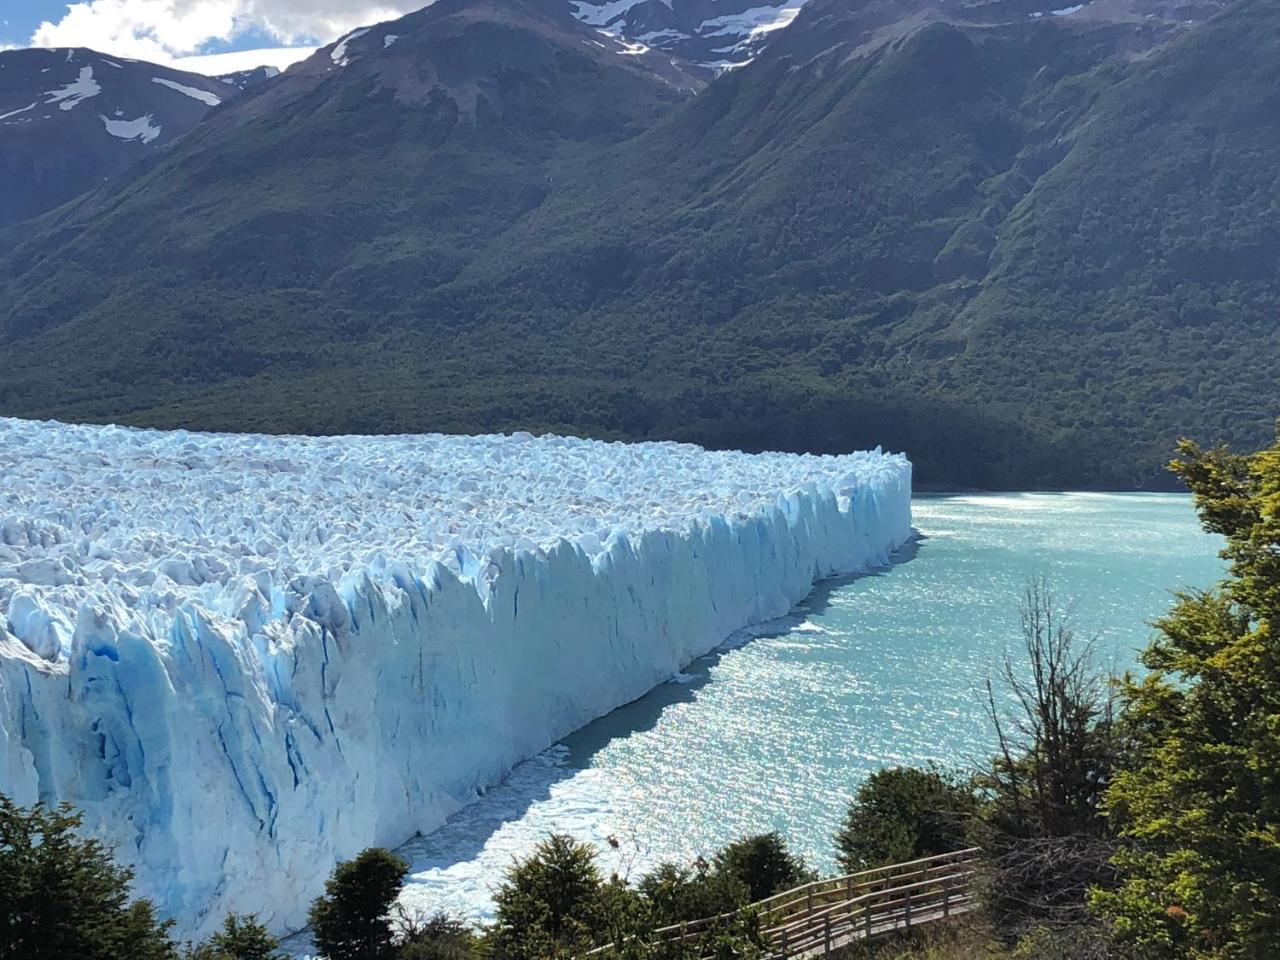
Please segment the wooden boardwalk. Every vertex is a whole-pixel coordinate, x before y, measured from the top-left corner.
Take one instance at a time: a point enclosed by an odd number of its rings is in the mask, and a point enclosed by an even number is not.
[[[745,914],[755,914],[771,960],[802,960],[823,956],[857,941],[872,939],[949,920],[972,911],[976,901],[975,886],[980,850],[968,849],[813,882],[775,895],[732,913],[665,927],[654,932],[654,942],[671,944],[697,939]],[[601,947],[586,956],[603,952]]]

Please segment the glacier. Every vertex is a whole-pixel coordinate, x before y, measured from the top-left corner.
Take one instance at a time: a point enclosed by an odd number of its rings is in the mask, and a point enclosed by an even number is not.
[[[433,829],[514,767],[596,717],[637,698],[739,629],[784,615],[821,578],[877,566],[912,535],[910,461],[878,450],[837,456],[711,452],[688,444],[598,442],[551,436],[278,437],[171,432],[0,419],[0,790],[22,804],[68,802],[85,812],[85,827],[137,870],[137,886],[189,936],[203,936],[229,911],[255,912],[276,930],[297,929],[335,861],[371,845],[396,845]]]

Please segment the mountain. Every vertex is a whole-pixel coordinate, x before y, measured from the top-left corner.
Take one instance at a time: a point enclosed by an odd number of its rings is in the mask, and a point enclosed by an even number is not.
[[[751,0],[569,0],[575,16],[609,34],[624,38],[635,46],[668,54],[713,72],[744,66],[777,41],[789,42],[798,32],[819,43],[836,39],[813,29],[784,33],[807,0],[779,0],[773,3]],[[1229,0],[1088,0],[1082,3],[1046,0],[851,0],[829,22],[839,25],[843,40],[854,39],[863,51],[934,21],[985,29],[1054,17],[1095,27],[1105,24],[1133,33],[1128,42],[1135,51],[1151,46],[1153,38],[1162,39],[1180,28],[1202,22],[1223,8]]]
[[[555,3],[444,0],[415,15],[352,35],[215,114],[146,171],[0,240],[0,345],[7,355],[0,413],[203,428],[314,432],[542,430],[615,437],[671,437],[721,446],[832,451],[882,443],[911,454],[926,485],[1148,488],[1166,482],[1162,464],[1179,433],[1249,445],[1265,440],[1280,397],[1280,268],[1272,208],[1280,151],[1280,10],[1261,0],[1195,4],[1137,0],[1046,10],[1025,2],[913,5],[876,0],[813,0],[751,60],[705,86],[670,58],[606,38]]]
[[[0,227],[43,213],[103,183],[192,129],[215,106],[237,93],[236,89],[210,78],[139,61],[110,57],[82,48],[26,49],[0,52],[0,176],[6,187],[0,194]]]

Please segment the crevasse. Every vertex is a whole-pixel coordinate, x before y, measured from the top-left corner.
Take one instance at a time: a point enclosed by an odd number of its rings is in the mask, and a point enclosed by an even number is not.
[[[203,935],[228,911],[255,912],[280,931],[299,926],[334,862],[372,844],[393,845],[434,828],[482,788],[571,731],[642,694],[740,628],[785,614],[821,578],[881,564],[911,535],[909,462],[877,451],[834,457],[706,452],[690,445],[600,443],[551,436],[282,438],[157,432],[0,419],[0,790],[21,803],[67,801],[84,810],[87,829],[116,845],[120,859],[137,867],[138,886],[190,935]]]

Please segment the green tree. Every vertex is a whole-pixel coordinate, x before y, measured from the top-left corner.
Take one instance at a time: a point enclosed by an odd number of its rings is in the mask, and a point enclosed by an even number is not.
[[[494,896],[496,922],[491,934],[491,942],[497,955],[512,960],[545,960],[552,957],[571,956],[603,941],[610,926],[610,892],[597,867],[595,849],[566,835],[553,834],[540,844],[529,858],[513,864]]]
[[[394,930],[389,913],[408,871],[408,864],[401,858],[383,848],[369,848],[353,859],[338,864],[327,881],[325,894],[314,901],[310,909],[309,920],[317,949],[329,960],[388,960],[395,955]]]
[[[1280,443],[1253,456],[1233,455],[1223,448],[1207,450],[1185,440],[1172,467],[1192,491],[1205,528],[1225,536],[1230,577],[1214,591],[1180,593],[1171,612],[1156,624],[1158,632],[1141,658],[1149,673],[1141,679],[1124,679],[1122,722],[1134,745],[1134,763],[1116,776],[1106,793],[1105,811],[1125,842],[1114,861],[1122,879],[1117,889],[1095,891],[1092,902],[1109,921],[1117,945],[1126,955],[1142,958],[1194,958],[1198,960],[1259,960],[1274,957],[1280,940],[1280,632]]]
[[[968,833],[977,810],[977,801],[972,787],[966,782],[935,769],[893,767],[875,772],[861,785],[849,806],[842,826],[835,839],[839,863],[848,872],[955,851],[966,847]]]
[[[716,872],[734,878],[747,888],[749,902],[758,901],[778,892],[807,882],[816,878],[816,874],[807,867],[803,858],[790,852],[784,839],[776,831],[743,839],[729,844],[714,856],[713,865]]]
[[[699,859],[692,867],[665,862],[641,879],[637,886],[655,926],[660,927],[681,922],[721,915],[737,909],[750,901],[750,889],[736,875],[712,870],[705,860]]]
[[[129,891],[134,872],[115,863],[109,851],[97,841],[78,836],[82,818],[65,805],[55,810],[41,805],[23,809],[0,794],[0,960],[177,960],[177,950],[169,935],[170,922],[159,920],[148,900],[130,902]]]
[[[210,938],[208,942],[190,953],[189,960],[288,960],[280,950],[280,944],[254,916],[241,916],[233,914],[225,918],[221,930]]]
[[[469,960],[477,955],[478,941],[475,933],[466,922],[443,913],[438,913],[424,918],[411,916],[401,911],[398,921],[399,950],[395,960]]]

